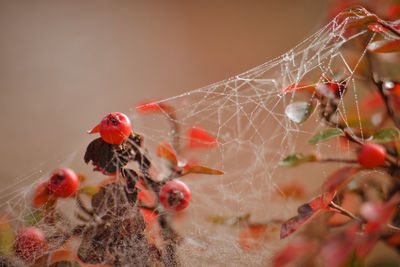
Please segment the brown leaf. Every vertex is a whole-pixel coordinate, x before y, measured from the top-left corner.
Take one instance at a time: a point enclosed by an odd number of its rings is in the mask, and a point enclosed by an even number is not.
[[[107,143],[102,140],[102,138],[97,138],[88,145],[86,152],[84,156],[84,160],[87,164],[91,161],[94,166],[96,167],[95,170],[102,170],[106,174],[111,174],[117,172],[121,168],[125,166],[128,162],[130,157],[129,150],[124,149],[120,149],[113,145]]]

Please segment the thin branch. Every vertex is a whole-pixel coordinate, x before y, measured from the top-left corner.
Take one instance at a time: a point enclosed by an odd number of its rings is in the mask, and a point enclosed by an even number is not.
[[[328,206],[340,212],[341,214],[346,216],[352,219],[360,222],[364,222],[361,218],[355,215],[349,211],[348,211],[342,207],[332,201],[331,202]]]
[[[358,162],[357,160],[351,159],[332,158],[327,158],[323,159],[318,159],[317,161],[322,163],[329,162],[337,162],[353,164],[357,164]]]

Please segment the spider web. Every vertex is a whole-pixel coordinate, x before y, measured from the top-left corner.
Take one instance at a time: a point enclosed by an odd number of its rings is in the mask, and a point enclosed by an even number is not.
[[[174,217],[173,227],[186,239],[177,249],[182,266],[219,266],[223,265],[246,266],[264,266],[269,260],[272,253],[285,242],[279,240],[279,225],[272,225],[269,230],[268,239],[259,249],[249,252],[242,249],[238,240],[243,225],[216,224],[206,219],[216,215],[232,217],[250,214],[250,222],[262,223],[289,218],[295,214],[296,207],[305,200],[277,197],[282,185],[295,182],[305,184],[308,198],[318,192],[324,177],[337,166],[316,164],[300,166],[294,170],[279,166],[279,162],[288,155],[297,152],[316,152],[318,156],[352,156],[352,152],[340,150],[338,141],[326,142],[313,147],[305,142],[318,131],[327,128],[318,111],[314,111],[305,123],[295,123],[286,108],[297,101],[309,101],[313,96],[293,89],[285,94],[284,89],[292,85],[299,85],[305,81],[318,84],[322,75],[347,82],[349,93],[341,99],[336,114],[345,124],[349,125],[348,112],[355,108],[359,123],[349,129],[362,132],[361,116],[358,103],[366,82],[355,74],[364,58],[367,44],[379,34],[387,39],[394,38],[388,33],[373,33],[369,30],[346,31],[347,19],[340,23],[334,20],[285,54],[239,75],[217,83],[160,101],[173,106],[176,112],[176,122],[179,127],[179,157],[183,159],[194,159],[202,165],[225,171],[223,176],[191,174],[182,178],[192,191],[192,202],[188,209]],[[64,160],[50,161],[38,171],[27,177],[22,177],[8,188],[1,191],[3,216],[2,221],[11,221],[15,231],[29,220],[35,220],[36,209],[31,206],[32,193],[39,180],[47,179],[54,166],[69,166],[89,177],[87,183],[104,179],[102,174],[92,172],[90,168],[82,165],[83,151],[77,151]],[[153,162],[154,168],[161,176],[166,170],[166,162],[155,155],[157,145],[164,141],[171,141],[174,135],[165,116],[158,114],[144,115],[133,112],[129,114],[135,130],[144,136],[144,144]],[[219,144],[214,148],[202,149],[188,149],[186,145],[188,141],[187,131],[194,126],[201,127],[217,139]],[[61,201],[58,209],[64,212],[73,227],[75,222],[74,215],[76,207],[72,199]],[[350,47],[360,39],[367,40],[359,50],[349,52]],[[48,236],[53,230],[42,228]],[[42,219],[38,218],[38,225],[43,226]]]

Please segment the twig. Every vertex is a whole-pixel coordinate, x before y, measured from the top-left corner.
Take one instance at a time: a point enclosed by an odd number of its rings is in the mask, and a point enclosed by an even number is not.
[[[333,208],[339,211],[341,214],[346,216],[350,218],[360,222],[364,222],[361,218],[348,211],[342,207],[338,205],[332,201],[331,201],[329,205],[329,207]]]
[[[324,163],[325,162],[336,162],[347,163],[354,164],[358,163],[358,161],[353,159],[349,159],[333,158],[327,158],[323,159],[319,159],[316,161]]]

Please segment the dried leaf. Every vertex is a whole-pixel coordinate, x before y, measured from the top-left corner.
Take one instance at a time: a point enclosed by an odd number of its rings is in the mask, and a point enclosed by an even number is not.
[[[323,190],[326,192],[334,192],[338,190],[350,181],[353,175],[358,172],[362,168],[352,166],[350,167],[345,167],[341,169],[338,170],[329,176],[323,185]]]
[[[367,49],[372,52],[379,53],[385,53],[400,52],[400,39],[393,39],[395,40],[385,41],[387,40],[380,41],[376,41],[368,45]]]
[[[218,144],[217,139],[209,133],[204,129],[200,127],[196,126],[192,126],[187,133],[188,142],[187,145],[190,148],[212,148],[217,146]]]
[[[301,153],[296,153],[288,156],[283,160],[280,162],[279,163],[280,166],[292,167],[297,166],[304,163],[316,161],[317,159],[315,155],[304,155]]]
[[[304,204],[298,208],[298,215],[290,219],[281,225],[281,229],[280,238],[284,238],[296,231],[298,229],[306,222],[320,211],[328,206],[336,194],[327,192],[313,199],[308,203]]]
[[[371,139],[371,141],[381,143],[387,143],[399,140],[399,133],[397,129],[391,128],[383,128],[385,129],[381,129],[374,133],[374,134]]]
[[[224,173],[224,172],[219,170],[210,168],[203,166],[189,166],[184,169],[186,169],[186,173],[195,173],[200,174],[217,175],[223,175]]]
[[[336,137],[343,135],[343,131],[342,130],[337,128],[332,128],[334,129],[328,129],[320,132],[316,134],[310,139],[308,140],[308,144],[316,144],[330,139]]]
[[[102,138],[97,138],[88,145],[86,152],[84,156],[84,160],[87,164],[91,161],[94,166],[96,167],[95,170],[100,170],[107,174],[112,174],[116,172],[123,167],[128,163],[130,157],[129,150],[124,149],[120,149],[116,146],[107,143],[102,140]]]
[[[176,166],[177,166],[178,162],[177,156],[175,151],[172,146],[168,143],[167,142],[163,142],[159,144],[157,150],[157,156],[161,157],[171,162]]]
[[[128,200],[125,190],[124,186],[116,183],[112,183],[106,185],[101,188],[99,192],[94,195],[91,200],[93,211],[96,215],[105,220],[115,218],[127,216],[130,211],[132,206]]]

